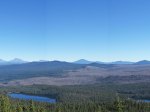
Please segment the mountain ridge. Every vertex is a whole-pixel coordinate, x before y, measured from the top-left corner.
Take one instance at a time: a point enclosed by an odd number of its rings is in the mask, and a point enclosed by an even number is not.
[[[0,60],[0,65],[6,65],[19,64],[28,63],[28,61],[24,61],[24,60],[18,58],[14,58],[14,59],[8,61],[1,59]]]
[[[124,61],[119,61],[109,62],[95,61],[90,61],[85,59],[81,59],[76,61],[75,61],[72,63],[81,64],[90,64],[94,63],[103,64],[134,64],[136,62]]]
[[[117,61],[109,62],[95,61],[91,61],[84,59],[80,59],[78,60],[73,62],[69,62],[67,63],[82,64],[90,64],[94,63],[103,64],[111,64],[122,65],[126,65],[130,64],[128,65],[132,64],[141,65],[146,64],[144,65],[150,64],[150,61],[148,60],[143,60],[135,62],[129,61]],[[21,64],[35,62],[52,62],[48,60],[31,61],[26,61],[18,58],[14,58],[14,59],[8,61],[1,59],[0,60],[0,65],[8,65],[17,64]],[[60,62],[64,62],[66,61],[61,61],[57,60]],[[55,59],[54,61],[56,61]]]
[[[146,60],[142,60],[135,63],[137,65],[150,65],[150,61]]]

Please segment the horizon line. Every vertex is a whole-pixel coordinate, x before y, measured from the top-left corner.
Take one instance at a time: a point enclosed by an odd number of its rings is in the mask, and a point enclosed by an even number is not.
[[[83,60],[91,62],[102,62],[106,63],[113,62],[133,62],[146,61],[150,61],[147,59],[143,59],[135,61],[127,60],[116,60],[108,61],[104,61],[100,60],[102,61],[96,60],[92,60],[94,61],[87,59],[80,59],[74,60],[70,61],[72,60],[68,61],[70,60],[66,61],[68,60],[53,59],[52,60],[48,59],[40,59],[32,60],[28,60],[20,58],[4,59],[0,58],[1,61],[6,61],[7,62],[15,60],[21,60],[19,61],[23,60],[21,61],[31,62],[42,61],[40,62],[45,61],[56,61],[69,62],[74,62],[78,61]]]

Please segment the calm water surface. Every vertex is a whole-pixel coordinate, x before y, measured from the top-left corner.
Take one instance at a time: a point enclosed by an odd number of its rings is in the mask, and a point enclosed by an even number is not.
[[[41,102],[52,103],[56,103],[56,99],[46,97],[36,96],[23,94],[17,93],[9,93],[8,96],[11,96],[9,97],[23,100],[31,100]]]
[[[150,100],[145,100],[147,99],[143,100],[139,100],[139,101],[147,103],[150,103]]]

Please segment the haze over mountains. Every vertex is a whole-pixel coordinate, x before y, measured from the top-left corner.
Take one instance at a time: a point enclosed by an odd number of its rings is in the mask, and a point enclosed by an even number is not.
[[[91,61],[83,59],[79,59],[81,60],[78,60],[72,63],[81,64],[89,64],[93,63],[104,64],[124,64],[122,65],[127,64],[150,64],[150,61],[146,60],[144,60],[136,62],[125,61],[121,61],[107,62],[95,61]]]
[[[22,61],[23,63],[21,64],[1,65],[0,68],[0,77],[1,77],[0,81],[0,85],[6,86],[13,85],[31,85],[35,84],[56,85],[72,85],[85,84],[106,83],[106,82],[111,83],[130,83],[145,82],[149,82],[150,80],[150,62],[148,61],[142,61],[132,64],[123,64],[125,65],[119,64],[107,64],[99,63],[79,64],[66,62],[58,61],[47,61],[26,62]],[[15,62],[19,62],[20,63],[20,60],[17,59],[13,61]]]
[[[28,62],[21,59],[17,58],[14,59],[9,61],[7,61],[0,59],[0,65],[6,65],[17,64],[21,64],[26,63]]]
[[[134,64],[143,65],[149,65],[150,63],[150,61],[144,60],[137,62]]]
[[[109,62],[95,61],[90,61],[85,59],[81,59],[73,62],[69,62],[69,63],[80,64],[90,64],[94,63],[103,64],[118,64],[122,65],[131,64],[140,64],[141,65],[146,64],[150,64],[150,61],[146,60],[142,60],[137,62],[125,61],[119,61]],[[21,64],[33,62],[52,62],[48,60],[31,61],[27,61],[17,58],[16,58],[9,61],[5,61],[7,60],[0,59],[0,65],[8,65],[17,64]],[[64,60],[63,62],[65,62]]]
[[[0,81],[0,85],[4,86],[15,85],[31,85],[35,84],[56,85],[72,85],[85,84],[106,83],[104,82],[113,83],[130,83],[145,82],[149,82],[150,80],[150,61],[144,60],[137,62],[118,61],[114,62],[108,62],[90,61],[83,59],[74,62],[56,61],[41,60],[32,62],[28,62],[17,58],[10,61],[8,61],[0,60],[1,65],[0,68],[0,77],[1,77]]]

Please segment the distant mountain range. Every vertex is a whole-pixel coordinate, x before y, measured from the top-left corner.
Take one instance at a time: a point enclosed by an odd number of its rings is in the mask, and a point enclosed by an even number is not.
[[[83,64],[84,61],[87,61],[85,60],[81,60],[82,62],[82,64],[79,64],[80,61],[78,61],[78,64],[74,63],[58,61],[44,61],[44,60],[33,62],[28,62],[18,59],[13,59],[15,60],[8,61],[9,64],[0,66],[0,82],[5,82],[13,80],[22,79],[24,79],[36,77],[47,77],[51,76],[56,78],[57,77],[64,79],[64,75],[66,78],[66,74],[69,73],[70,73],[69,77],[70,76],[77,73],[78,78],[80,79],[84,78],[79,75],[79,74],[83,75],[85,79],[85,81],[88,76],[87,74],[90,74],[89,77],[90,80],[92,75],[97,76],[96,74],[102,74],[107,76],[108,74],[112,75],[112,77],[108,77],[105,81],[111,80],[116,80],[116,77],[113,77],[113,75],[118,75],[119,81],[120,79],[120,73],[122,75],[124,75],[129,74],[127,75],[136,74],[141,74],[146,76],[149,73],[150,69],[150,61],[145,61],[147,60],[140,61],[133,64],[128,65],[127,66],[127,62],[125,62],[126,65],[124,66],[120,65],[120,63],[122,64],[124,62],[117,62],[114,64],[115,62],[112,62],[108,64],[95,62],[96,63],[91,62],[90,64]],[[1,60],[0,61],[2,63],[5,61]],[[133,76],[132,76],[127,79],[133,78]],[[122,79],[120,80],[124,80],[124,76]],[[146,78],[143,80],[147,80],[147,76]],[[58,80],[55,82],[59,82]],[[100,77],[101,78],[97,80],[99,80],[102,78]],[[77,80],[79,79],[76,80],[79,82],[81,82]],[[88,63],[90,62],[89,60]],[[14,64],[11,63],[16,63]],[[134,72],[131,71],[136,71]],[[73,77],[74,78],[77,76]]]
[[[15,59],[8,61],[7,61],[0,59],[0,65],[5,65],[18,64],[29,63],[26,61],[22,60],[18,58],[15,58]]]
[[[150,63],[150,61],[146,60],[142,60],[142,61],[137,62],[134,64],[141,65],[149,65]]]
[[[93,63],[104,64],[134,64],[136,62],[123,61],[118,61],[112,62],[108,62],[94,61],[90,61],[83,59],[79,59],[81,60],[78,60],[72,63],[81,64],[89,64]]]
[[[136,62],[124,61],[117,61],[113,62],[109,62],[112,64],[134,64]]]
[[[79,59],[81,60],[78,60],[72,63],[81,64],[88,64],[95,63],[102,64],[106,64],[104,62],[96,61],[90,61],[83,59]]]
[[[146,65],[150,64],[150,61],[146,60],[144,60],[136,62],[124,61],[120,61],[108,62],[94,61],[90,61],[85,59],[82,59],[72,62],[69,63],[79,64],[90,64],[94,63],[101,64],[110,64],[125,65],[131,64],[142,65]],[[14,59],[9,61],[6,61],[2,59],[0,59],[0,65],[9,65],[18,64],[31,63],[29,61],[25,61],[21,59],[17,58]],[[40,60],[38,61],[33,61],[36,62],[51,62],[48,60]],[[61,62],[60,60],[59,62]]]
[[[86,66],[86,65],[77,64],[65,62],[55,61],[39,62],[32,62],[24,63],[24,60],[23,62],[22,60],[23,64],[18,64],[2,65],[0,67],[0,82],[5,81],[16,79],[21,79],[33,77],[48,76],[60,76],[65,72],[69,70],[74,70],[82,68]],[[20,63],[20,60],[16,60],[13,62],[17,63],[16,62]]]
[[[72,63],[81,64],[90,64],[94,62],[83,59],[79,59],[81,60],[78,60]]]

